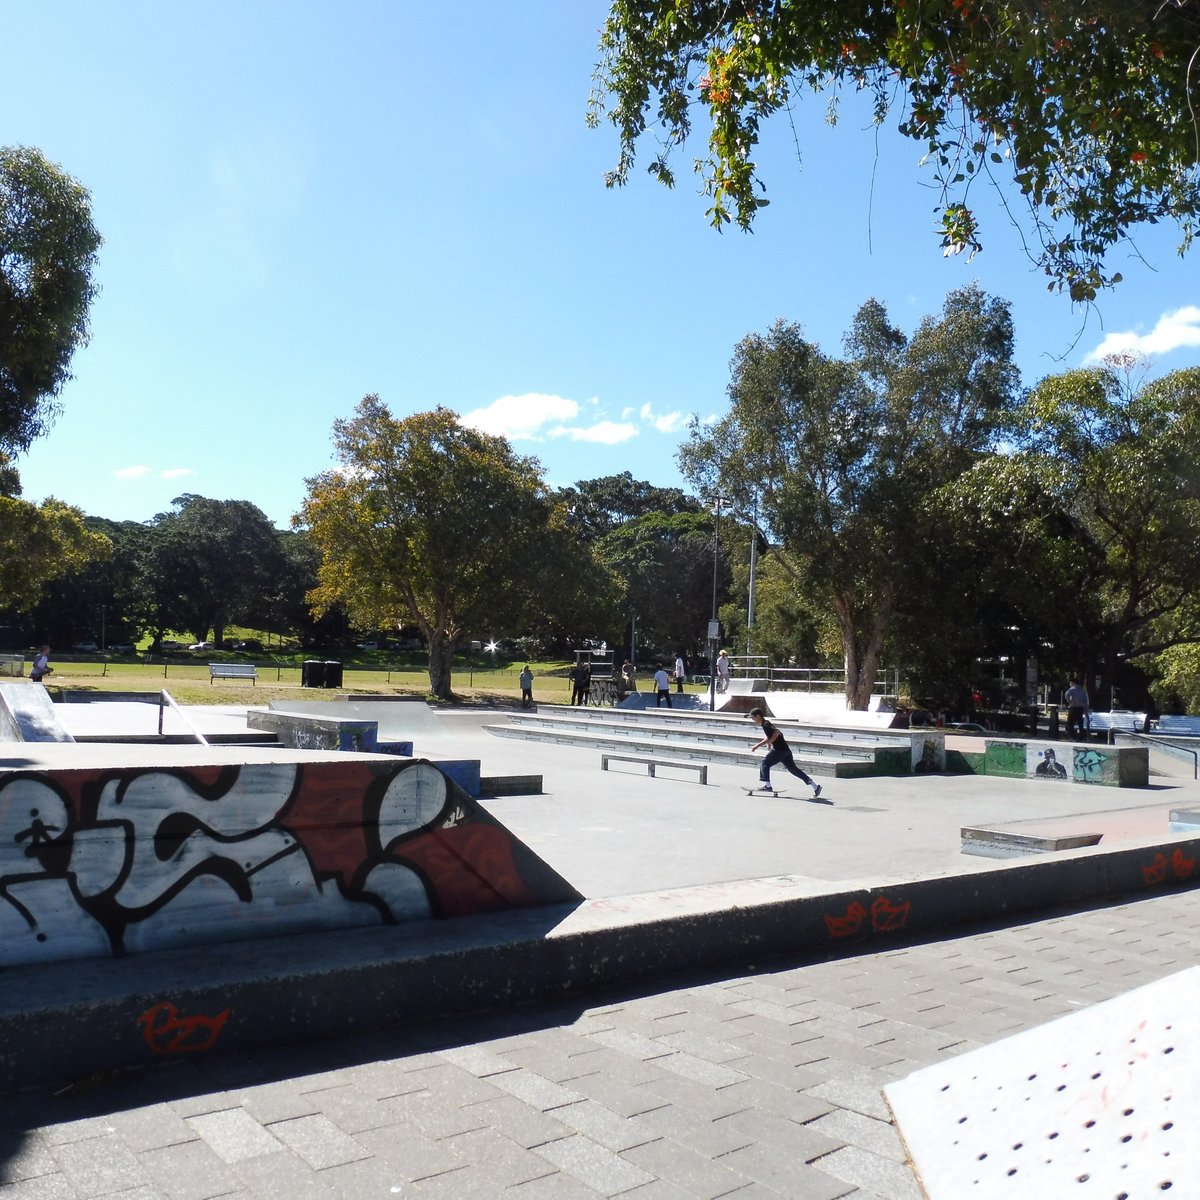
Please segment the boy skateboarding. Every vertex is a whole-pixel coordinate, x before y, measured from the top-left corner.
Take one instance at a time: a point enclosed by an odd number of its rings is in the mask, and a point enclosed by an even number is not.
[[[770,780],[770,769],[777,764],[781,764],[793,775],[812,787],[813,791],[813,799],[819,798],[822,790],[795,762],[791,751],[781,732],[766,718],[762,709],[755,707],[749,714],[750,719],[762,730],[763,738],[751,748],[756,750],[763,746],[770,747],[759,768],[760,791],[771,794],[775,791]]]

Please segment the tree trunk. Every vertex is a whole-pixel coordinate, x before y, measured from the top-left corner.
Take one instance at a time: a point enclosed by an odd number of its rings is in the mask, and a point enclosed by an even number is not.
[[[894,602],[894,593],[890,585],[880,598],[869,620],[869,632],[865,632],[855,619],[856,609],[852,601],[844,597],[834,597],[834,605],[842,635],[845,672],[845,692],[848,709],[855,711],[867,711],[882,658],[882,654]]]
[[[451,685],[451,663],[454,645],[441,630],[431,630],[427,635],[428,640],[430,689],[433,696],[443,700],[453,700]]]

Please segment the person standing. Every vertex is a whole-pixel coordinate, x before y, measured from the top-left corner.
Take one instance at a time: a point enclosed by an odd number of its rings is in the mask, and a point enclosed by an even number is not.
[[[631,661],[626,660],[621,669],[622,687],[626,693],[634,693],[637,691],[636,680],[636,670]]]
[[[678,651],[674,666],[674,674],[676,685],[677,694],[683,694],[686,674],[686,665],[682,651]]]
[[[526,664],[519,676],[519,684],[521,689],[522,699],[522,707],[527,708],[531,707],[533,700],[532,694],[533,678],[532,672],[528,664]]]
[[[590,665],[582,660],[577,663],[570,676],[573,684],[572,699],[572,706],[586,706],[591,678]]]
[[[670,679],[664,667],[660,664],[654,674],[654,680],[656,691],[656,707],[661,706],[664,700],[668,708],[672,707],[670,688]]]
[[[755,707],[748,715],[761,730],[764,737],[751,748],[756,750],[763,746],[769,747],[759,769],[760,790],[767,793],[775,792],[770,780],[770,769],[777,764],[781,764],[792,774],[813,788],[813,799],[820,798],[822,787],[813,781],[796,763],[784,736],[765,716],[763,709]]]
[[[726,651],[722,648],[719,652],[716,663],[717,682],[716,687],[717,692],[723,694],[727,691],[731,673],[731,667],[730,660]]]
[[[43,645],[35,656],[31,666],[30,677],[31,681],[37,683],[42,682],[45,676],[53,672],[53,668],[49,666],[48,658],[51,648],[47,645]]]
[[[1066,733],[1068,740],[1083,740],[1087,737],[1084,723],[1090,704],[1087,692],[1077,679],[1072,679],[1064,695],[1064,700],[1067,706]]]

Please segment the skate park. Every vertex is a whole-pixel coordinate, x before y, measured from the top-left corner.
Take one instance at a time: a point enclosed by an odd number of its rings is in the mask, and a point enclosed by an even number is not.
[[[3,1087],[20,1087],[163,1061],[163,1038],[150,1034],[160,1011],[224,1021],[168,1053],[222,1053],[581,993],[597,987],[755,956],[821,954],[941,935],[963,924],[1191,884],[1200,838],[1191,815],[1200,805],[1200,789],[1179,760],[1146,747],[1131,747],[1149,765],[1145,786],[917,769],[933,740],[943,763],[980,756],[979,739],[937,731],[788,730],[800,758],[826,786],[822,801],[745,794],[756,773],[750,722],[723,714],[540,710],[550,741],[527,740],[528,721],[469,709],[436,712],[424,704],[348,696],[263,709],[201,706],[175,710],[148,703],[41,704],[28,741],[13,734],[0,753],[0,802],[12,816],[15,849],[5,870],[6,915],[33,949],[3,969],[22,981],[3,998]],[[345,852],[346,807],[316,821],[290,780],[301,768],[325,790],[368,795],[376,778],[421,780],[384,797],[363,824],[377,827],[370,852]],[[116,821],[118,801],[138,804],[153,855],[130,850],[130,861],[160,868],[135,903],[121,900],[130,872],[104,843],[105,868],[84,868]],[[71,869],[55,861],[48,795],[101,798],[75,839]],[[257,819],[224,825],[206,815],[221,797],[238,798],[230,771],[254,777],[251,794],[294,816],[290,824]],[[81,895],[89,932],[66,931],[58,958],[39,953],[56,919],[71,925]],[[237,844],[243,875],[182,868],[229,856],[211,843]],[[245,923],[254,892],[282,870],[266,915]],[[442,858],[447,831],[464,839],[474,828],[492,839]],[[301,896],[283,865],[302,856],[313,866]],[[56,893],[32,920],[21,889]],[[214,905],[242,928],[224,933],[207,913]],[[193,889],[193,924],[170,914]],[[284,715],[304,749],[279,744]],[[406,854],[402,847],[432,831],[432,848]],[[671,768],[707,756],[706,774]],[[626,724],[625,757],[612,723]]]

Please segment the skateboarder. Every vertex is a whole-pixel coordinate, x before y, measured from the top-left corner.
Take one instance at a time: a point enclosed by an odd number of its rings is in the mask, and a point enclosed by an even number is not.
[[[773,765],[781,764],[793,775],[812,787],[814,799],[819,798],[823,790],[795,762],[791,751],[781,732],[766,718],[762,709],[755,707],[749,714],[750,719],[761,729],[764,737],[751,748],[756,750],[763,746],[770,746],[760,766],[759,773],[761,791],[771,793],[775,791],[770,780],[770,770]]]

